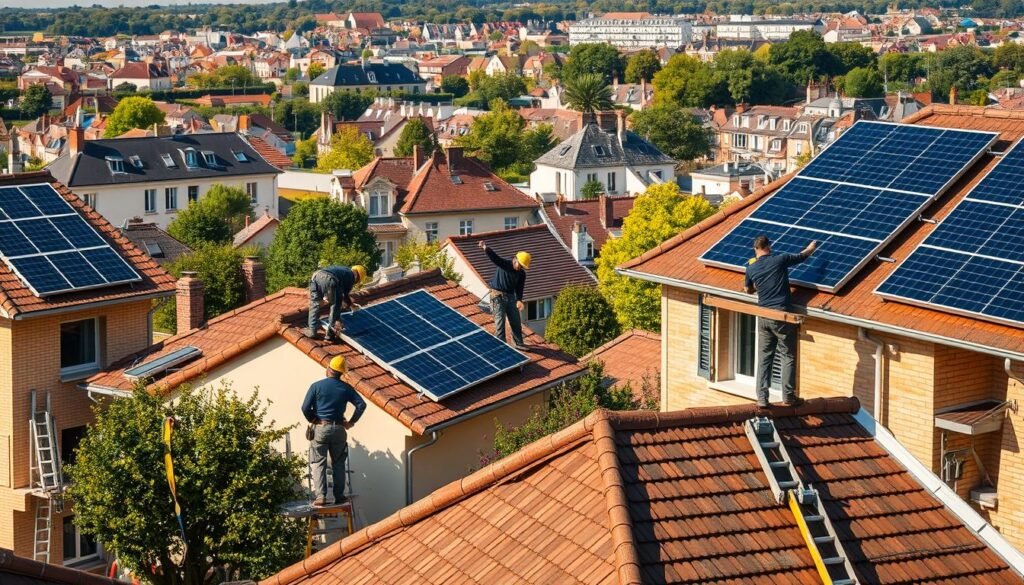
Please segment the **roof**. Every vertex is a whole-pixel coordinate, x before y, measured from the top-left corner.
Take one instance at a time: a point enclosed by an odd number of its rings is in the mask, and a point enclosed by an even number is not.
[[[178,240],[162,229],[155,223],[145,223],[141,221],[129,221],[121,232],[137,247],[152,257],[158,264],[163,265],[171,263],[183,254],[192,252],[191,248]]]
[[[571,246],[573,225],[577,222],[582,223],[591,237],[594,241],[594,251],[596,256],[606,241],[612,237],[612,232],[621,229],[623,220],[630,213],[635,201],[635,197],[615,197],[605,196],[612,202],[612,221],[606,226],[602,225],[600,213],[601,198],[596,199],[558,202],[545,204],[542,211],[563,242]]]
[[[793,298],[796,306],[806,307],[809,314],[826,319],[840,318],[862,320],[866,326],[873,324],[922,333],[939,343],[948,340],[1024,357],[1024,336],[1019,328],[963,317],[940,311],[884,300],[873,292],[900,264],[874,261],[867,264],[836,294],[796,286]],[[657,278],[681,287],[696,286],[729,292],[742,290],[743,273],[705,266],[697,259],[791,177],[786,175],[642,255],[619,267],[628,273],[643,278]],[[1004,111],[971,106],[932,105],[903,121],[919,125],[998,132],[1000,137],[994,149],[1003,150],[1013,141],[1024,136],[1024,111]],[[949,189],[926,209],[924,215],[941,221],[995,163],[995,157],[986,153]],[[926,222],[913,222],[879,253],[881,257],[905,259],[937,225]]]
[[[117,585],[118,581],[112,579],[63,566],[43,563],[28,558],[16,556],[13,551],[0,547],[0,580],[6,585]]]
[[[250,240],[265,229],[275,229],[280,222],[279,220],[268,213],[265,213],[249,223],[233,237],[233,246],[236,248],[246,245]]]
[[[147,79],[164,78],[169,77],[167,70],[161,66],[152,63],[136,62],[127,62],[124,66],[110,74],[110,79]]]
[[[16,319],[36,313],[50,312],[102,303],[110,303],[148,298],[167,296],[175,290],[175,279],[98,213],[85,205],[84,201],[44,171],[0,176],[0,186],[9,186],[50,182],[57,191],[103,238],[143,278],[139,282],[37,298],[10,269],[6,263],[0,262],[0,308],[7,317]]]
[[[651,384],[654,395],[650,397],[656,401],[660,399],[660,391],[661,338],[659,334],[632,328],[581,358],[582,362],[602,361],[605,381],[609,386],[623,387],[629,383],[635,399],[642,403],[645,398],[643,385],[645,381]]]
[[[788,504],[778,504],[742,426],[758,412],[753,404],[662,413],[597,411],[578,422],[441,489],[263,581],[262,585],[353,583],[506,583],[613,584],[666,583],[735,584],[818,583],[821,579]],[[818,489],[838,536],[864,583],[1022,583],[1021,577],[991,548],[1006,542],[968,506],[944,507],[958,496],[924,468],[881,428],[875,437],[862,425],[871,425],[855,398],[815,399],[796,409],[778,407],[772,416],[800,475]],[[964,525],[981,526],[985,540]]]
[[[355,21],[355,28],[362,29],[373,29],[385,27],[385,22],[382,15],[378,12],[350,12],[349,17]]]
[[[294,166],[292,159],[260,138],[255,136],[248,136],[247,139],[251,147],[269,164],[279,169],[286,169]]]
[[[204,106],[222,107],[224,106],[256,104],[263,106],[269,106],[272,97],[268,94],[221,95],[212,95],[209,94],[192,100],[196,104]]]
[[[47,167],[56,178],[70,187],[154,182],[192,178],[216,178],[281,173],[279,169],[269,164],[240,136],[234,133],[203,133],[197,134],[119,139],[104,139],[85,141],[79,154],[72,156],[68,148]],[[199,151],[211,151],[215,153],[218,167],[210,168],[200,156],[199,168],[186,169],[183,152],[190,148]],[[105,158],[119,155],[123,160],[124,173],[112,174]],[[170,156],[176,166],[168,168],[161,157],[165,154]],[[138,156],[144,165],[137,169],[130,161],[131,156]],[[233,152],[245,152],[247,162],[237,161]]]
[[[178,371],[149,385],[149,390],[163,392],[200,377],[276,336],[282,338],[325,367],[335,355],[344,355],[349,369],[346,379],[359,393],[416,433],[423,435],[462,417],[472,416],[487,407],[526,396],[583,372],[584,366],[531,332],[526,340],[530,347],[524,351],[531,361],[521,370],[499,376],[441,401],[434,401],[421,395],[366,356],[344,343],[335,344],[306,337],[303,332],[306,325],[309,294],[305,288],[288,288],[212,319],[203,327],[180,333],[116,363],[86,381],[90,388],[131,391],[134,385],[124,377],[124,371],[140,360],[152,359],[190,345],[202,349],[202,357],[186,364]],[[488,331],[494,332],[492,317],[481,310],[478,298],[456,284],[444,280],[438,269],[354,293],[354,300],[363,306],[422,288]]]
[[[613,166],[674,165],[675,160],[663,153],[655,146],[631,131],[625,131],[624,139],[620,140],[617,133],[604,131],[597,125],[592,123],[586,125],[572,136],[560,143],[536,160],[535,164],[567,169]],[[599,155],[596,147],[602,147],[604,154]]]
[[[340,86],[391,85],[424,84],[426,82],[418,76],[410,69],[399,63],[384,63],[370,62],[365,64],[344,64],[333,67],[311,81],[311,85],[318,85],[336,87]],[[370,81],[369,72],[374,75],[375,81]]]
[[[570,252],[544,224],[509,230],[450,237],[445,246],[452,246],[455,252],[463,258],[483,283],[488,284],[496,271],[496,267],[478,245],[483,241],[499,255],[505,258],[512,258],[519,251],[527,251],[533,256],[524,289],[524,300],[537,300],[556,296],[569,285],[596,286],[596,279],[589,271],[578,264]]]
[[[464,156],[460,148],[450,147],[447,154],[438,148],[412,178],[407,186],[408,194],[400,210],[402,214],[439,213],[454,211],[465,212],[479,210],[491,210],[537,208],[538,203],[493,173],[477,160]],[[447,160],[457,156],[454,170]],[[457,185],[452,178],[453,173],[458,176],[460,181]],[[488,182],[494,190],[486,189]]]

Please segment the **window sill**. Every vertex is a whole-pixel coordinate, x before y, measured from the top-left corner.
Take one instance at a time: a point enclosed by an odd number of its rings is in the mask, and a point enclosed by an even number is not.
[[[154,216],[159,215],[159,212],[157,211],[148,211],[144,212],[145,217],[146,216]]]
[[[164,214],[172,214],[177,213],[178,209],[176,208],[172,209],[168,209],[164,211]]]
[[[65,383],[74,382],[83,380],[100,371],[100,367],[94,364],[93,365],[83,366],[72,368],[64,369],[60,371],[60,382]]]
[[[754,384],[733,379],[729,380],[722,380],[713,382],[709,382],[708,387],[713,390],[744,398],[755,402],[757,398]],[[774,402],[778,402],[782,400],[781,391],[773,389],[769,390],[769,401]]]

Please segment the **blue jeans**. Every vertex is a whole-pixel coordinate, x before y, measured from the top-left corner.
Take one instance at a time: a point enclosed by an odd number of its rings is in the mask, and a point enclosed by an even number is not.
[[[312,468],[313,491],[316,498],[323,498],[326,502],[327,492],[327,459],[330,455],[333,482],[333,493],[335,502],[339,502],[344,496],[346,476],[347,444],[347,430],[339,423],[328,422],[315,425],[314,438],[310,445],[309,456]]]
[[[506,341],[505,326],[507,320],[514,345],[523,345],[523,340],[521,318],[517,305],[515,295],[491,290],[490,304],[495,323],[495,336],[502,341]]]

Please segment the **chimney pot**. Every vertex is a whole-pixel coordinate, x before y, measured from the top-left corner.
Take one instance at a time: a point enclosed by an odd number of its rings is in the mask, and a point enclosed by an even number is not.
[[[200,327],[204,321],[204,288],[203,283],[198,277],[196,272],[182,272],[182,276],[178,280],[176,286],[176,310],[177,332],[180,333]]]
[[[243,259],[242,268],[246,298],[246,302],[250,303],[266,296],[266,275],[264,266],[260,261],[258,257],[252,256],[248,256]]]

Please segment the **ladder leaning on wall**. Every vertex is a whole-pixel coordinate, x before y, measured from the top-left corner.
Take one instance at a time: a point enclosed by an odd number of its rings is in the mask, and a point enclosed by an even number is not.
[[[35,520],[33,555],[34,560],[46,563],[50,563],[50,545],[52,538],[52,515],[63,513],[63,499],[64,483],[61,456],[56,437],[56,426],[52,413],[49,391],[45,396],[45,400],[41,409],[36,393],[33,389],[31,396],[29,429],[30,433],[30,482],[32,494],[37,497]]]

